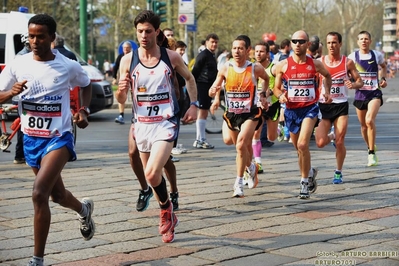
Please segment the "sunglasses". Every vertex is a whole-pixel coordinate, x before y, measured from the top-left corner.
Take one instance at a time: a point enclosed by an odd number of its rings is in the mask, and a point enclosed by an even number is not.
[[[306,43],[307,41],[308,40],[298,39],[293,39],[290,41],[294,44],[298,44],[297,43],[301,44],[301,45]]]

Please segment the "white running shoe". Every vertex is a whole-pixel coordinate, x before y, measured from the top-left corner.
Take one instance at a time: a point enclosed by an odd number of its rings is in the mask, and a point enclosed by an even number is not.
[[[255,167],[254,166],[254,170],[249,172],[249,176],[250,178],[248,180],[248,188],[253,189],[251,188],[256,188],[258,184],[258,175],[259,165],[256,163],[254,163]]]
[[[376,154],[369,154],[368,157],[368,166],[376,166],[378,162],[378,158],[377,158]]]
[[[243,187],[244,186],[240,184],[236,184],[234,187],[233,197],[237,197],[241,198],[244,197]]]
[[[309,187],[308,189],[308,184],[309,183],[301,181],[303,182],[301,182],[301,187],[299,196],[297,196],[301,199],[308,199],[310,198]]]

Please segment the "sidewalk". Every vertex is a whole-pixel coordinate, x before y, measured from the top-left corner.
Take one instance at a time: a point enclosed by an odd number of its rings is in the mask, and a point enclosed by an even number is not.
[[[177,156],[182,160],[177,164],[180,209],[177,213],[180,223],[176,230],[175,243],[163,244],[158,231],[159,209],[154,196],[146,212],[136,212],[135,207],[139,186],[132,172],[125,152],[105,153],[79,152],[79,160],[66,166],[63,175],[65,186],[79,198],[90,197],[94,200],[95,206],[93,217],[96,223],[96,233],[92,240],[84,241],[80,234],[75,214],[51,202],[52,222],[46,248],[45,265],[70,266],[165,265],[183,266],[208,265],[248,265],[252,266],[297,265],[399,265],[399,215],[398,142],[378,150],[379,164],[375,167],[366,167],[367,157],[364,146],[357,131],[357,139],[348,137],[343,185],[332,185],[332,179],[335,151],[332,145],[318,150],[313,141],[311,145],[312,165],[318,168],[318,189],[309,200],[298,200],[299,186],[297,156],[291,144],[277,142],[272,148],[262,149],[265,174],[260,174],[258,187],[254,189],[245,188],[245,198],[232,198],[232,189],[235,178],[235,147],[224,145],[220,135],[212,135],[212,143],[217,147],[213,150],[198,150],[189,146],[191,140],[181,139],[189,150],[187,154]],[[33,179],[31,169],[5,162],[0,167],[0,266],[25,265],[33,253],[33,211],[31,196]],[[386,116],[392,120],[387,126],[399,128],[398,118],[394,113]],[[195,131],[194,124],[182,127],[182,134]]]

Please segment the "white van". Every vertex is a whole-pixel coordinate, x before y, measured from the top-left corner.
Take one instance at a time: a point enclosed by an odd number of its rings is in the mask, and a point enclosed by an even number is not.
[[[27,32],[29,18],[30,19],[35,14],[32,14],[12,11],[9,13],[0,13],[0,72],[5,66],[5,65],[13,60],[18,52],[23,49],[24,46],[21,42],[21,35]],[[106,82],[104,75],[95,67],[90,65],[86,62],[74,51],[65,43],[65,48],[70,49],[77,57],[79,62],[88,75],[92,82],[92,97],[90,105],[91,114],[107,108],[111,108],[113,104],[113,93],[111,85],[107,80]]]

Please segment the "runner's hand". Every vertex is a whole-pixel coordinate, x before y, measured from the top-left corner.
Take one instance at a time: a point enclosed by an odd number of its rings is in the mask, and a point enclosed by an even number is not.
[[[11,95],[12,97],[17,95],[24,91],[26,88],[27,90],[26,82],[27,84],[27,80],[24,80],[20,82],[16,82],[13,86],[11,90]]]
[[[214,100],[210,108],[211,115],[212,114],[214,114],[217,109],[218,109],[220,105],[220,101],[215,99]]]
[[[213,86],[210,88],[208,93],[211,98],[215,97],[216,94],[219,90],[220,92],[221,86]]]
[[[197,107],[194,105],[190,105],[190,107],[187,111],[184,116],[181,120],[183,124],[186,124],[194,122],[197,118]]]
[[[78,111],[80,112],[75,113],[73,117],[73,121],[78,127],[83,129],[87,127],[89,125],[87,115],[83,110]]]
[[[331,96],[331,94],[324,94],[323,97],[324,95],[325,103],[328,104],[329,104],[333,102],[333,100]]]
[[[126,72],[124,77],[122,77],[119,79],[118,88],[119,91],[123,91],[125,92],[129,90],[130,89],[131,81],[130,73]]]

